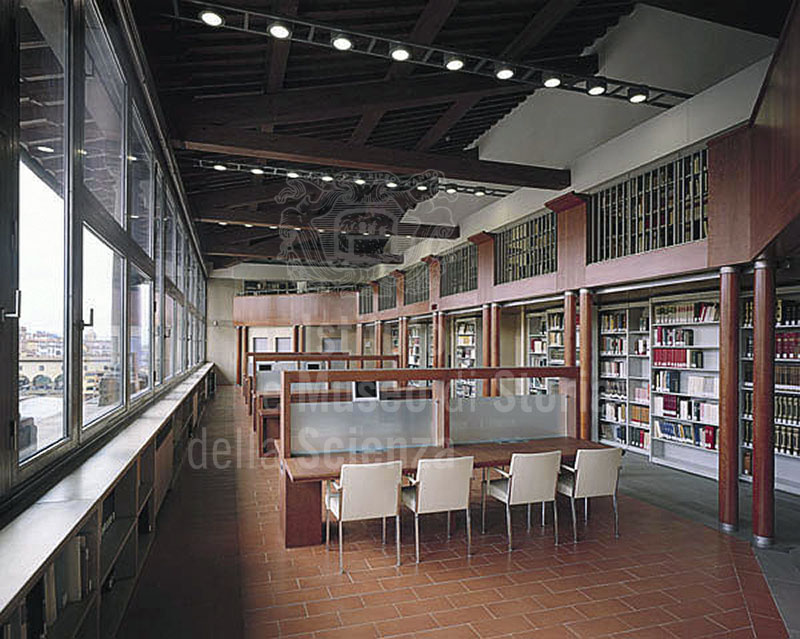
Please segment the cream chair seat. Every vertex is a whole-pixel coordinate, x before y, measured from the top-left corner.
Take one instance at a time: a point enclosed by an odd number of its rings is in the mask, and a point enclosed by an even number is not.
[[[420,561],[419,542],[419,514],[447,512],[447,534],[450,539],[450,512],[464,510],[466,518],[467,540],[467,553],[471,555],[471,529],[469,503],[470,487],[474,461],[474,457],[462,457],[458,458],[432,459],[419,459],[415,477],[409,477],[411,485],[403,488],[401,495],[403,503],[414,513],[416,561]]]
[[[588,500],[593,497],[608,496],[612,497],[615,527],[615,536],[619,537],[619,523],[617,497],[617,491],[622,452],[621,448],[609,448],[605,449],[581,449],[577,451],[574,468],[564,465],[558,479],[557,491],[570,498],[573,529],[573,542],[578,543],[575,504],[575,499],[585,499],[585,513],[588,513]]]
[[[400,526],[399,499],[402,477],[402,463],[398,460],[389,462],[366,464],[344,464],[341,469],[339,482],[331,481],[327,483],[325,498],[326,516],[326,548],[329,548],[331,514],[337,519],[339,531],[339,569],[343,573],[343,522],[374,519],[381,518],[383,523],[383,540],[385,544],[385,517],[395,516],[397,565],[400,565]]]
[[[554,521],[554,535],[556,546],[558,542],[558,523],[556,503],[556,484],[559,474],[561,455],[560,450],[542,453],[513,453],[508,473],[498,468],[493,469],[501,475],[501,479],[491,480],[491,474],[487,476],[482,495],[482,522],[485,531],[485,499],[487,495],[505,504],[508,541],[508,550],[512,551],[511,506],[523,504],[528,505],[528,531],[530,531],[531,511],[531,504],[541,502],[543,506],[548,502],[553,503]]]

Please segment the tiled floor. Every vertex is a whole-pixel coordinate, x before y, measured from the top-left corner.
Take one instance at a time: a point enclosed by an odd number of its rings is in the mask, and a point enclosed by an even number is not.
[[[284,550],[278,531],[278,467],[273,459],[262,465],[254,458],[254,444],[240,395],[223,386],[206,414],[205,453],[195,445],[195,462],[231,462],[228,467],[214,470],[187,466],[177,488],[170,494],[158,522],[158,536],[119,636],[124,637],[236,637],[259,638],[287,636],[321,639],[331,637],[594,637],[598,636],[657,637],[787,637],[757,561],[747,543],[628,496],[620,498],[622,537],[613,537],[609,504],[598,500],[576,546],[570,543],[568,505],[560,504],[562,546],[553,547],[551,516],[545,529],[535,525],[530,535],[526,534],[524,509],[515,512],[515,551],[507,553],[502,510],[490,509],[488,535],[474,529],[473,557],[465,558],[464,518],[458,517],[452,540],[447,543],[443,516],[427,516],[422,523],[422,564],[414,565],[412,520],[406,511],[403,523],[403,566],[394,568],[393,545],[380,546],[380,522],[345,526],[345,575],[338,575],[337,554],[322,547]],[[477,482],[473,522],[478,521]]]

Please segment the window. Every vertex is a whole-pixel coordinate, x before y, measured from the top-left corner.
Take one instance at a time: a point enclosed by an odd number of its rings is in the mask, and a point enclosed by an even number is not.
[[[444,296],[466,292],[477,289],[477,245],[470,243],[455,249],[441,256],[440,296]]]
[[[292,352],[292,339],[289,337],[275,337],[275,348],[276,352]]]
[[[165,302],[164,309],[164,318],[163,373],[165,380],[170,378],[175,372],[174,366],[175,352],[175,339],[174,335],[175,325],[175,300],[168,293],[164,298]]]
[[[65,339],[66,309],[64,292],[66,284],[65,256],[66,228],[65,185],[65,75],[62,61],[66,59],[66,41],[63,37],[66,21],[64,4],[59,0],[21,0],[19,8],[20,159],[19,164],[18,259],[19,287],[23,301],[18,326],[18,459],[24,461],[67,437],[69,432],[65,409]]]
[[[132,265],[130,274],[128,307],[129,329],[128,373],[129,383],[129,395],[133,397],[150,388],[150,323],[152,303],[152,282],[136,267]]]
[[[130,187],[130,198],[128,212],[128,230],[130,234],[140,247],[150,256],[152,243],[151,237],[154,191],[153,159],[151,150],[144,127],[134,108],[133,114],[128,157],[128,176]]]
[[[84,323],[82,351],[85,368],[83,375],[83,425],[89,425],[123,404],[122,384],[123,318],[123,283],[124,267],[122,258],[88,229],[83,230],[83,319]]]
[[[422,263],[411,267],[405,272],[404,283],[404,304],[411,304],[429,300],[429,269],[427,263]]]
[[[164,220],[164,267],[165,277],[173,281],[175,280],[175,228],[176,210],[173,196],[168,191],[167,198],[167,205],[166,214]]]
[[[163,329],[162,325],[163,315],[164,268],[163,261],[163,239],[161,233],[163,228],[164,204],[164,192],[163,181],[160,171],[156,184],[156,192],[154,216],[154,251],[156,270],[156,290],[153,308],[154,318],[154,380],[156,385],[160,384],[164,378],[162,367],[163,347]]]
[[[86,4],[85,29],[84,94],[85,98],[83,148],[83,183],[102,207],[119,222],[123,224],[123,157],[125,122],[125,84],[95,6],[91,2]]]
[[[556,213],[552,211],[545,211],[504,229],[495,235],[494,255],[495,259],[495,283],[500,284],[557,271],[557,248]]]
[[[360,315],[372,313],[373,311],[373,291],[371,285],[359,287],[358,293],[359,313]]]
[[[397,289],[397,281],[395,277],[391,275],[379,279],[378,284],[378,310],[381,311],[393,308],[396,306]]]

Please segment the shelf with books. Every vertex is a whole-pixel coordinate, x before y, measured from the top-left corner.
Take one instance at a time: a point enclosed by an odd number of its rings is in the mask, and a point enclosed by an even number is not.
[[[717,465],[719,390],[719,300],[712,294],[694,294],[673,298],[657,298],[652,300],[651,361],[652,390],[651,411],[651,461],[708,477],[717,477]]]
[[[564,334],[563,311],[556,309],[545,309],[527,312],[524,317],[523,326],[524,360],[528,365],[534,367],[539,366],[564,365]],[[529,378],[527,382],[527,394],[539,394],[556,393],[558,389],[558,378]]]
[[[478,328],[479,318],[455,319],[454,348],[454,364],[456,368],[475,368],[478,364],[478,345],[479,341]],[[473,398],[477,396],[477,380],[456,380],[453,385],[455,397],[464,398]]]

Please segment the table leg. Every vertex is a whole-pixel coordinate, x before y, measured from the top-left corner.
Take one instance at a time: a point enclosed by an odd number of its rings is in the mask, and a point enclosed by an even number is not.
[[[284,536],[284,544],[286,548],[318,545],[322,543],[322,482],[318,481],[306,482],[293,482],[282,469],[280,502],[282,531]]]

